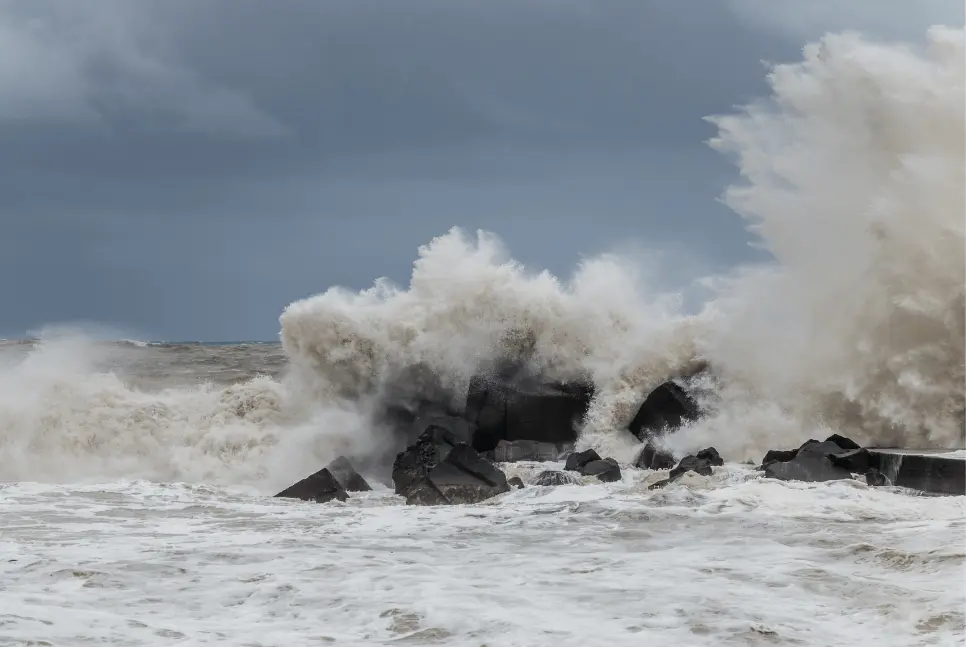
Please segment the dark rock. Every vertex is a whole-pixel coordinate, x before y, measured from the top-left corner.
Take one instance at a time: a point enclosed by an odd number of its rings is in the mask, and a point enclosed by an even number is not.
[[[275,495],[280,498],[295,498],[303,500],[312,500],[318,503],[324,503],[336,499],[340,501],[346,501],[348,496],[344,488],[328,469],[324,468]]]
[[[580,478],[567,472],[552,470],[544,470],[530,480],[530,484],[536,486],[580,485],[582,482]]]
[[[519,476],[514,476],[507,480],[508,485],[517,489],[521,489],[525,487],[523,480]]]
[[[687,455],[671,470],[667,479],[652,484],[648,489],[654,489],[661,488],[677,480],[689,471],[692,471],[703,476],[710,476],[713,472],[712,467],[723,465],[723,461],[719,455],[716,449],[712,447],[700,451],[695,455]]]
[[[835,454],[829,454],[828,456],[832,463],[853,473],[862,474],[866,473],[872,465],[872,458],[870,453],[867,449],[859,448]]]
[[[647,443],[635,462],[635,466],[641,469],[659,470],[670,469],[674,466],[675,462],[672,454],[663,450],[655,448],[651,443]]]
[[[404,451],[398,454],[393,464],[392,477],[396,494],[404,494],[411,484],[426,477],[430,469],[445,458],[449,453],[460,441],[456,436],[446,429],[438,426],[431,426],[422,433],[414,444],[410,446]]]
[[[405,496],[408,504],[422,505],[463,504],[476,503],[510,490],[505,474],[467,445],[458,441],[452,433],[439,427],[430,426],[420,437],[415,444],[397,456],[393,471],[393,479],[397,493]]]
[[[609,458],[599,460],[595,460],[587,463],[580,468],[580,473],[585,476],[593,476],[603,482],[613,482],[620,481],[622,477],[620,468],[616,460]]]
[[[565,470],[570,471],[576,471],[580,472],[584,466],[591,462],[602,460],[598,453],[593,449],[589,449],[581,452],[574,452],[567,457],[565,465]]]
[[[526,440],[508,441],[500,440],[492,453],[492,459],[498,462],[509,462],[530,461],[545,462],[559,460],[561,455],[571,447],[567,444],[557,444]]]
[[[795,449],[791,450],[769,450],[763,459],[761,465],[763,466],[773,462],[786,462],[793,459],[798,453],[799,449]]]
[[[329,464],[326,468],[336,479],[347,492],[358,492],[369,491],[372,489],[366,481],[354,468],[347,458],[340,456]]]
[[[794,480],[808,482],[821,482],[851,478],[851,471],[834,464],[825,452],[817,446],[825,443],[814,443],[802,449],[795,458],[786,462],[772,462],[762,467],[766,477],[782,480]]]
[[[826,439],[826,442],[830,442],[834,443],[844,450],[856,450],[861,448],[861,445],[846,437],[837,434],[833,434]]]
[[[723,466],[724,462],[717,451],[714,447],[710,447],[697,452],[696,457],[700,460],[707,461],[712,466]]]
[[[870,468],[865,475],[867,485],[875,487],[891,486],[892,484],[890,480],[881,472],[875,468]]]
[[[470,382],[464,415],[474,428],[472,443],[473,448],[481,452],[494,450],[500,440],[510,441],[527,440],[558,444],[575,442],[577,435],[576,430],[588,407],[593,391],[588,387],[576,384],[549,383],[523,373],[510,376],[505,372],[502,376],[474,376]]]
[[[668,381],[655,388],[645,399],[634,418],[628,426],[628,430],[644,442],[650,438],[678,428],[684,424],[695,420],[699,417],[700,411],[696,401],[680,386],[674,382]]]

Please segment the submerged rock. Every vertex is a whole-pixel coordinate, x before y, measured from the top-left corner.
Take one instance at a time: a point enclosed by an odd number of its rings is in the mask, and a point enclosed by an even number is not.
[[[567,472],[555,470],[544,470],[530,480],[530,484],[534,486],[543,486],[580,485],[582,482],[580,478]]]
[[[865,475],[867,485],[874,487],[892,486],[892,483],[887,476],[875,468],[870,468]]]
[[[333,500],[345,501],[349,498],[342,485],[326,467],[303,479],[274,496],[280,498],[292,498],[323,503]]]
[[[521,489],[525,487],[523,480],[519,476],[510,477],[507,481],[508,485],[517,489]]]
[[[694,455],[686,455],[670,472],[668,478],[651,485],[649,489],[654,489],[664,487],[677,480],[687,473],[692,472],[704,476],[710,476],[713,472],[713,467],[723,465],[723,461],[715,448],[709,447],[698,452]]]

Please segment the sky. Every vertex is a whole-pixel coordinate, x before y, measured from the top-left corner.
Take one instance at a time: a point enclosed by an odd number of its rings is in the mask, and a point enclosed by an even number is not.
[[[96,325],[133,338],[164,340],[277,340],[279,314],[288,303],[338,285],[360,290],[382,275],[406,285],[418,247],[455,226],[497,232],[525,265],[567,276],[582,257],[610,251],[659,250],[668,258],[667,281],[672,284],[759,258],[738,218],[715,200],[735,175],[730,164],[704,143],[714,132],[702,117],[731,111],[765,93],[766,64],[798,60],[803,45],[829,30],[856,29],[877,37],[921,41],[929,24],[964,24],[961,0],[599,0],[325,0],[95,0],[0,0],[0,337],[19,337],[52,325]]]

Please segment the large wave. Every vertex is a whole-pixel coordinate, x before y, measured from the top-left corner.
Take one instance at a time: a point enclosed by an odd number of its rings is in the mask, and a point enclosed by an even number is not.
[[[711,146],[734,158],[743,179],[723,197],[774,260],[703,281],[715,295],[697,315],[683,312],[681,295],[654,286],[643,260],[608,255],[583,262],[568,281],[527,269],[510,258],[495,234],[452,231],[421,247],[408,288],[381,281],[361,293],[336,288],[290,305],[280,317],[282,343],[291,365],[284,379],[261,378],[228,387],[202,386],[146,391],[97,368],[87,346],[62,340],[41,345],[24,360],[0,370],[0,478],[42,480],[120,476],[281,486],[340,453],[363,455],[386,441],[372,413],[379,401],[402,384],[412,389],[436,389],[459,400],[473,372],[502,357],[520,358],[554,379],[591,379],[597,388],[580,441],[622,458],[629,457],[634,441],[623,429],[649,388],[704,361],[713,367],[709,416],[668,440],[678,452],[712,443],[731,460],[760,459],[762,452],[834,429],[867,443],[939,446],[963,446],[966,260],[964,253],[964,118],[964,30],[933,27],[924,49],[871,42],[855,34],[831,35],[806,48],[803,62],[775,67],[769,75],[772,95],[731,115],[712,118],[719,131]]]

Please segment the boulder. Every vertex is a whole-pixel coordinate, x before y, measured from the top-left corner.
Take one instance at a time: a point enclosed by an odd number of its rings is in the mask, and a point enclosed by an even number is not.
[[[521,489],[525,487],[525,484],[519,476],[514,476],[507,480],[508,485],[517,489]]]
[[[660,385],[649,394],[628,426],[628,430],[644,442],[652,438],[678,428],[684,424],[695,420],[699,417],[700,411],[696,401],[679,385],[671,380]]]
[[[669,452],[655,448],[651,443],[647,443],[639,455],[634,465],[640,469],[661,470],[673,468],[675,464],[673,455]]]
[[[595,460],[587,463],[580,469],[580,473],[585,476],[593,476],[603,482],[613,482],[620,481],[622,477],[621,471],[617,461],[611,458],[599,460]]]
[[[580,485],[582,482],[580,478],[567,472],[552,470],[544,470],[530,480],[530,485],[537,486],[550,486],[573,485]]]
[[[337,479],[327,468],[323,469],[303,479],[274,496],[280,498],[292,498],[323,503],[333,500],[345,501],[348,497],[346,491]]]
[[[478,451],[483,452],[494,450],[500,441],[528,440],[555,444],[576,442],[578,427],[586,411],[592,396],[592,388],[579,384],[547,382],[520,372],[515,375],[475,376],[470,380],[464,416],[473,428],[472,447]]]
[[[589,449],[584,451],[571,453],[566,459],[565,470],[581,472],[584,466],[591,462],[603,460],[594,449]]]
[[[842,451],[841,447],[831,442],[809,443],[802,447],[794,458],[785,462],[772,462],[762,467],[766,477],[782,480],[794,480],[808,482],[823,482],[827,481],[848,479],[853,476],[848,469],[837,465],[828,457]]]
[[[407,504],[421,505],[464,504],[476,503],[508,491],[510,487],[504,473],[465,443],[459,442],[452,433],[439,427],[430,427],[419,438],[416,443],[398,455],[393,467],[393,479],[396,492],[406,497]]]
[[[336,479],[347,492],[358,492],[369,491],[372,489],[366,481],[354,468],[347,458],[340,456],[329,464],[326,468]]]
[[[767,452],[759,469],[765,472],[766,477],[784,480],[798,480],[808,482],[821,482],[851,478],[853,473],[865,474],[872,466],[873,460],[869,452],[850,439],[838,434],[834,434],[823,441],[811,439],[802,444],[797,450],[772,450]]]
[[[492,452],[487,452],[487,457],[497,462],[512,462],[527,461],[546,462],[559,460],[563,454],[572,449],[572,445],[568,443],[557,444],[526,440],[509,441],[501,440]]]
[[[651,485],[649,489],[654,489],[663,487],[675,481],[688,472],[691,471],[703,476],[710,476],[713,472],[713,467],[723,465],[723,461],[715,448],[711,447],[700,451],[693,455],[686,455],[670,472],[668,478]]]

